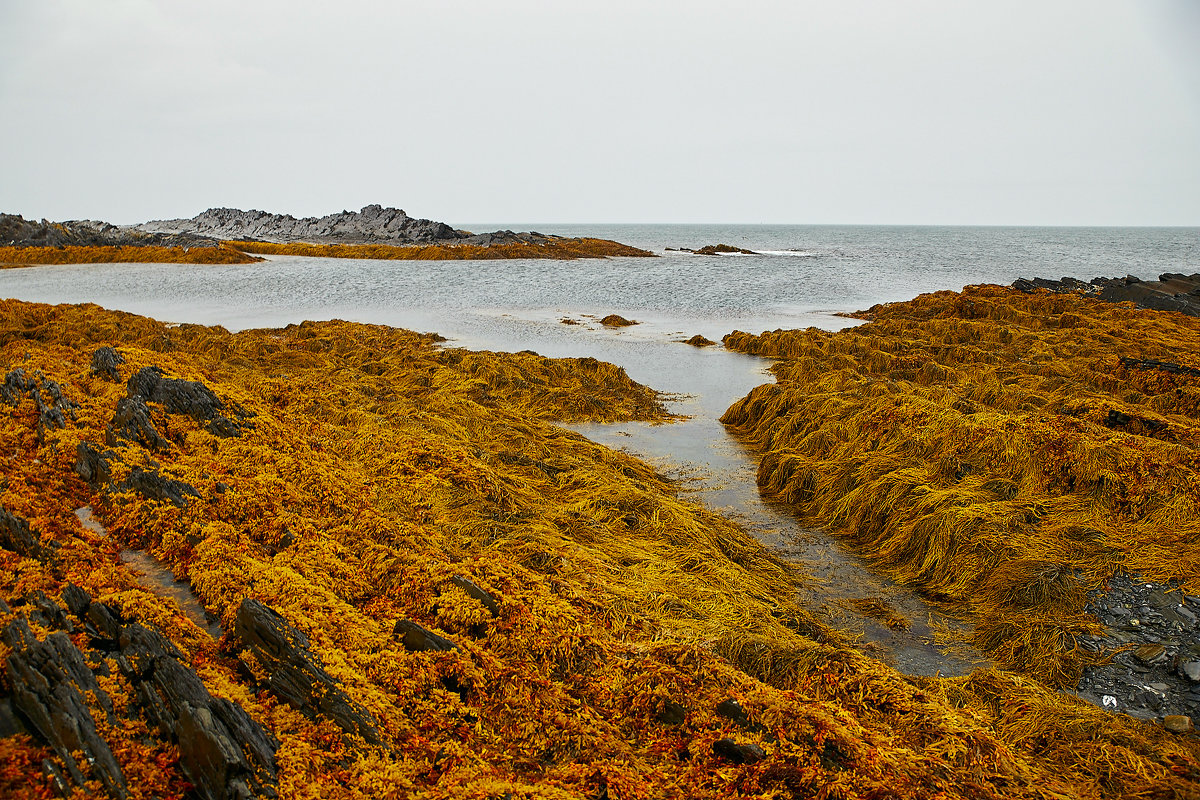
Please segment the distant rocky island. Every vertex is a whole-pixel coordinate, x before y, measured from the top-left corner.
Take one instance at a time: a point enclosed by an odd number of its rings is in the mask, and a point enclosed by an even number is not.
[[[96,220],[74,220],[59,222],[26,220],[20,215],[0,214],[0,263],[84,263],[88,260],[152,260],[143,253],[130,254],[129,248],[160,248],[153,258],[168,261],[225,261],[231,263],[252,260],[246,253],[335,257],[405,259],[578,258],[616,256],[653,256],[650,252],[607,240],[501,230],[479,234],[457,229],[443,222],[410,217],[404,210],[372,204],[357,212],[343,211],[321,217],[299,217],[256,210],[211,208],[190,219],[159,220],[124,226]],[[229,261],[186,253],[193,248],[221,248],[231,253]],[[37,252],[51,249],[60,251],[71,248],[88,248],[78,253]],[[122,248],[123,252],[104,252],[101,248]]]

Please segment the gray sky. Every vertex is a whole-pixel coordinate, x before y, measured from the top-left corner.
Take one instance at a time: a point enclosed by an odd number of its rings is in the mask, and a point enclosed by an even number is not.
[[[721,2],[474,0],[204,0],[0,0],[0,211],[54,219],[97,218],[118,222],[193,215],[213,205],[315,215],[377,203],[448,221],[1200,225],[1200,0],[805,0]]]

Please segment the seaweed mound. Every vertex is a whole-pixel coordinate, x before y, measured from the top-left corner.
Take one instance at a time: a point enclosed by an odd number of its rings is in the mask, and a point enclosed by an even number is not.
[[[1188,797],[1200,786],[1200,747],[1192,737],[1111,715],[1018,675],[987,670],[962,679],[909,679],[859,653],[794,602],[803,574],[773,558],[735,525],[682,497],[647,465],[558,427],[555,420],[665,419],[656,394],[603,361],[441,349],[431,335],[335,321],[237,333],[193,325],[170,326],[88,305],[55,307],[0,300],[0,364],[31,377],[46,404],[51,382],[71,404],[60,425],[41,424],[38,399],[24,389],[0,406],[0,451],[7,459],[0,497],[0,653],[0,795],[48,800],[75,787],[95,797],[465,798],[665,797]],[[118,559],[118,548],[142,549],[191,585],[224,632],[216,642],[171,600],[143,585]],[[118,434],[100,449],[119,404],[136,397],[166,446]],[[68,708],[75,726],[65,737],[31,719],[50,706]],[[146,490],[136,474],[192,489],[181,504]],[[75,511],[87,505],[104,524],[107,538],[81,526]],[[217,415],[238,422],[238,436],[210,428]],[[1033,570],[1051,590],[1058,577]],[[82,460],[94,483],[75,472]]]
[[[1124,569],[1154,581],[1179,581],[1187,595],[1200,595],[1200,465],[1200,319],[1115,305],[1076,293],[1019,292],[990,285],[871,308],[866,325],[833,333],[811,330],[727,335],[726,347],[783,359],[772,368],[779,383],[758,388],[729,408],[722,420],[761,449],[758,483],[810,519],[841,535],[891,576],[932,595],[976,620],[976,644],[999,664],[1065,688],[1076,687],[1084,667],[1103,658],[1086,645],[1100,630],[1096,617],[1083,613],[1087,595]]]

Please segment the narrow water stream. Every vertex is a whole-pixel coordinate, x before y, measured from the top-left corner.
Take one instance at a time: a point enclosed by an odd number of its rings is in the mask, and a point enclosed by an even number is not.
[[[965,675],[986,660],[969,646],[971,627],[939,611],[911,590],[871,571],[864,563],[828,534],[802,525],[784,505],[763,499],[756,483],[756,455],[728,433],[716,417],[737,398],[718,391],[705,398],[692,397],[672,404],[674,412],[691,414],[691,418],[677,423],[656,425],[641,423],[570,425],[572,429],[598,442],[642,458],[692,491],[706,505],[739,523],[745,530],[783,559],[801,564],[810,578],[799,599],[803,605],[831,626],[858,636],[861,649],[909,675]],[[873,616],[854,610],[853,601],[880,601],[909,624],[888,626]],[[710,351],[709,357],[720,361],[722,351]],[[763,374],[760,384],[772,378]]]
[[[209,633],[214,640],[220,638],[222,630],[217,622],[210,619],[198,597],[188,582],[176,580],[172,572],[147,553],[123,547],[119,552],[119,559],[145,589],[162,598],[175,601],[184,615],[201,629]],[[74,511],[82,527],[91,532],[103,537],[108,537],[107,529],[93,516],[91,506],[85,506]]]

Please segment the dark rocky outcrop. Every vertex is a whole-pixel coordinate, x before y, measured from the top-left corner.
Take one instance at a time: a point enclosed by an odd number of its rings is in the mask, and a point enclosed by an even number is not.
[[[9,405],[17,408],[25,397],[32,399],[38,412],[37,429],[38,440],[42,442],[46,429],[65,428],[68,419],[74,420],[78,404],[66,397],[61,386],[57,382],[45,379],[39,372],[29,377],[22,368],[16,368],[6,374],[3,384],[0,384],[0,398]]]
[[[12,651],[6,661],[7,676],[12,689],[12,701],[15,709],[53,750],[66,771],[66,775],[77,786],[83,786],[86,780],[84,770],[90,768],[91,775],[98,779],[111,797],[122,799],[128,797],[127,781],[108,744],[99,734],[85,693],[90,693],[95,699],[101,713],[112,719],[112,702],[100,687],[81,653],[64,632],[58,631],[40,641],[22,616],[8,624],[0,634],[0,638]],[[80,763],[75,754],[80,754],[84,763]]]
[[[69,609],[82,623],[90,642],[131,682],[138,700],[137,712],[164,738],[179,744],[181,770],[203,800],[242,800],[249,797],[275,797],[277,742],[235,702],[212,696],[177,648],[156,630],[124,619],[116,608],[94,601],[80,588],[69,583],[62,592]],[[16,722],[39,735],[54,750],[63,767],[50,763],[47,774],[58,771],[63,789],[84,784],[84,767],[73,754],[80,753],[112,798],[128,797],[126,780],[108,744],[97,733],[95,714],[114,721],[114,705],[99,685],[83,654],[61,630],[39,641],[23,616],[17,618],[0,633],[0,639],[14,651],[6,663]],[[52,628],[71,627],[65,611],[42,593],[27,597],[26,616]]]
[[[114,483],[112,473],[113,462],[120,462],[121,456],[113,450],[101,450],[87,442],[80,442],[77,447],[77,458],[74,467],[76,473],[97,492],[115,492],[133,489],[148,499],[171,503],[181,508],[186,506],[188,497],[200,497],[195,488],[188,483],[168,478],[160,474],[156,468],[147,470],[137,466],[132,467],[128,476],[124,481]]]
[[[684,340],[684,343],[697,347],[706,347],[715,345],[715,342],[699,334],[697,334],[686,340]]]
[[[27,520],[10,512],[0,505],[0,546],[11,551],[28,558],[40,558],[43,552],[39,534],[33,530]]]
[[[58,222],[26,220],[20,215],[0,214],[0,246],[31,247],[100,246],[159,246],[214,247],[219,244],[216,239],[184,232],[173,233],[146,232],[95,220],[77,220]]]
[[[93,354],[91,362],[91,371],[93,375],[97,375],[113,382],[120,382],[118,367],[125,362],[124,356],[108,345],[97,349]]]
[[[162,369],[153,365],[140,370],[129,379],[127,386],[127,399],[161,404],[168,413],[187,414],[215,435],[227,438],[241,435],[242,422],[231,419],[223,414],[227,405],[201,382],[164,377]],[[245,414],[235,409],[235,415],[244,420]]]
[[[318,658],[310,651],[307,637],[275,611],[259,601],[247,597],[238,608],[234,633],[244,644],[268,675],[268,688],[276,695],[310,717],[326,716],[348,732],[357,734],[369,743],[379,745],[382,741],[374,719],[368,711],[352,701],[333,678],[326,671]]]
[[[1189,275],[1174,273],[1161,274],[1158,281],[1145,281],[1134,276],[1122,278],[1109,278],[1097,277],[1086,283],[1075,278],[1065,277],[1059,280],[1039,278],[1019,279],[1012,284],[1013,289],[1028,293],[1041,289],[1057,293],[1081,293],[1108,302],[1133,302],[1140,308],[1170,311],[1176,311],[1193,316],[1200,316],[1200,273]]]
[[[230,208],[211,208],[190,219],[152,221],[135,226],[137,231],[160,234],[190,234],[228,240],[251,240],[271,242],[298,242],[362,244],[369,243],[395,244],[442,243],[467,239],[471,234],[455,230],[443,222],[411,218],[401,209],[383,207],[377,204],[366,206],[358,212],[345,211],[320,217],[296,218],[292,215],[271,213],[255,210],[244,211]]]

